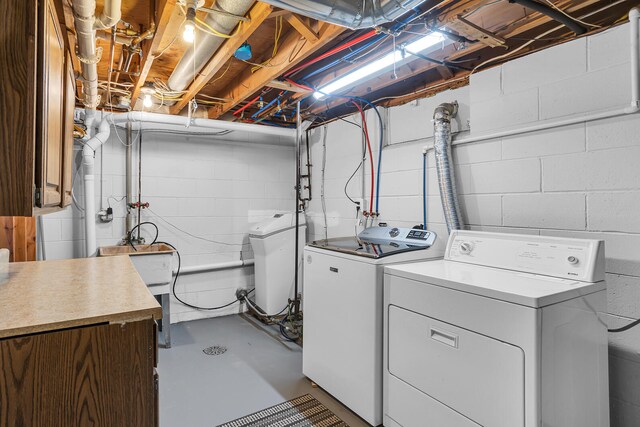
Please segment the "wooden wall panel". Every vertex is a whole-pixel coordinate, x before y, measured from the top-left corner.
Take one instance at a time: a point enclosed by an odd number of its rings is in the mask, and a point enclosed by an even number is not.
[[[155,325],[152,319],[122,324],[106,324],[0,340],[0,426],[132,426],[141,427],[156,425],[155,413],[156,397],[154,379],[155,350],[154,345]]]
[[[10,252],[10,262],[36,261],[36,228],[35,217],[0,217],[0,248],[8,248]]]

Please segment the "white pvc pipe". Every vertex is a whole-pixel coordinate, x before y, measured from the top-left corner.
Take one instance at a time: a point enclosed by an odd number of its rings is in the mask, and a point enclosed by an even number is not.
[[[459,145],[523,134],[598,120],[638,113],[640,110],[640,9],[634,8],[629,11],[630,27],[630,42],[631,74],[630,91],[631,101],[629,106],[611,110],[582,114],[565,118],[545,120],[529,125],[521,126],[483,134],[458,138],[454,137],[452,144]],[[427,146],[425,149],[429,151],[432,147]]]
[[[84,179],[85,225],[85,256],[90,257],[94,256],[97,250],[96,235],[96,220],[94,174],[95,152],[100,146],[106,142],[110,134],[110,124],[104,117],[99,126],[98,131],[83,147],[82,153],[83,157]]]
[[[121,0],[106,0],[102,11],[99,17],[95,16],[96,0],[73,0],[72,5],[77,41],[77,55],[80,60],[82,70],[83,102],[86,107],[91,108],[97,108],[99,101],[97,63],[100,59],[96,45],[96,29],[102,29],[113,27],[120,19]]]
[[[289,138],[293,143],[297,131],[293,129],[226,121],[200,118],[191,118],[180,116],[136,111],[127,113],[114,114],[108,119],[115,124],[122,124],[128,122],[136,122],[153,123],[161,125],[175,125],[184,126],[186,131],[189,126],[189,132],[194,132],[194,127],[208,129],[225,130],[264,134],[274,136]]]
[[[103,8],[99,16],[96,17],[94,24],[94,29],[104,29],[112,27],[116,25],[120,21],[121,17],[121,0],[105,0]]]
[[[215,271],[226,269],[230,269],[254,265],[254,259],[249,259],[247,260],[242,260],[225,262],[195,266],[188,267],[184,267],[180,269],[180,274],[188,274]],[[178,271],[174,270],[174,274]]]

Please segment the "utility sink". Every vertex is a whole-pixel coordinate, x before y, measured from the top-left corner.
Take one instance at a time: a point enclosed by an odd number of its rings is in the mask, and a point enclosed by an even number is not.
[[[130,245],[110,246],[99,247],[98,256],[118,256],[129,255],[138,272],[147,286],[168,285],[172,280],[172,260],[175,250],[169,246],[163,243],[148,245],[136,245],[135,248]],[[156,293],[152,288],[152,293]]]

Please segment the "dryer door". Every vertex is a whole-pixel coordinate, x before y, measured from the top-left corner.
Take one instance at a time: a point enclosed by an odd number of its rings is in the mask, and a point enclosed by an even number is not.
[[[520,348],[395,306],[389,306],[388,345],[388,369],[392,375],[416,388],[442,404],[483,426],[500,427],[513,427],[524,426],[524,354]],[[430,425],[429,420],[425,420],[425,425]]]

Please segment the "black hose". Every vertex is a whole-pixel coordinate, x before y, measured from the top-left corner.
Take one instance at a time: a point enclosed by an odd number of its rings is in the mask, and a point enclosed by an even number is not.
[[[171,287],[171,291],[175,299],[184,305],[194,309],[201,310],[217,310],[225,308],[230,306],[238,302],[242,302],[240,298],[236,298],[236,299],[226,304],[220,306],[210,307],[202,307],[190,304],[181,299],[177,294],[175,289],[178,278],[180,274],[181,266],[181,257],[179,252],[175,246],[167,242],[161,241],[156,242],[160,244],[165,244],[173,248],[178,259],[178,265],[176,273]],[[246,294],[247,297],[250,294],[255,291],[255,288],[250,290]]]
[[[578,36],[587,32],[587,28],[586,28],[570,18],[556,10],[544,4],[531,0],[509,0],[510,3],[515,3],[537,12],[541,13],[564,25],[574,32]]]
[[[622,327],[615,329],[608,329],[608,332],[611,333],[618,333],[626,331],[640,324],[640,319],[637,320],[632,322]]]

